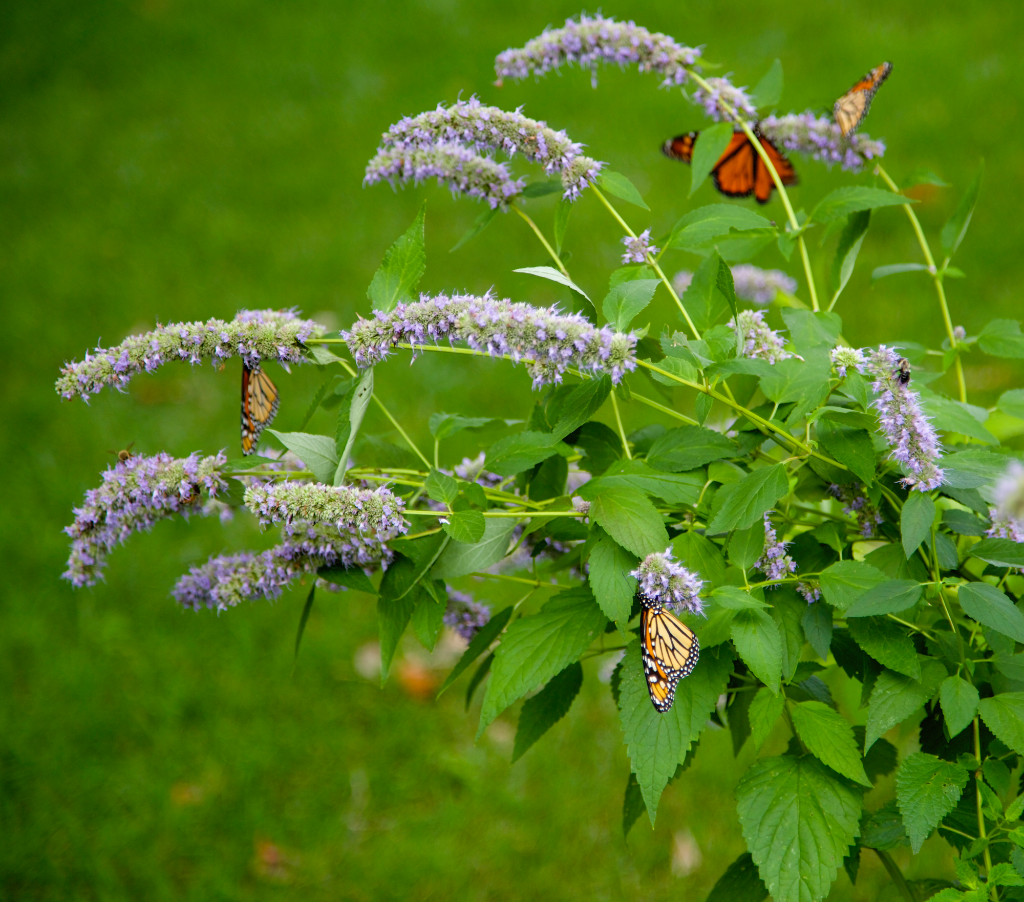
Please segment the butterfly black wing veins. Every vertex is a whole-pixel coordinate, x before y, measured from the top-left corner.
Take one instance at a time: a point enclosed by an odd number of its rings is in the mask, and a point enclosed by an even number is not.
[[[669,711],[673,705],[678,682],[692,672],[699,658],[699,641],[692,631],[659,603],[653,601],[642,592],[638,594],[642,607],[642,641],[641,652],[645,679],[653,706],[660,714]]]

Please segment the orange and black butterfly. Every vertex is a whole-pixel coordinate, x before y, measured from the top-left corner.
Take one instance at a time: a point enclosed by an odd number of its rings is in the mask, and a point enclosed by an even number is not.
[[[241,392],[241,439],[243,456],[253,454],[256,450],[261,433],[273,420],[279,408],[279,397],[277,388],[271,380],[259,367],[251,368],[243,364]]]
[[[838,125],[844,139],[854,133],[868,113],[872,101],[879,88],[889,75],[892,69],[892,63],[885,62],[872,69],[847,92],[835,102],[833,109],[833,118]]]
[[[638,596],[642,606],[641,624],[642,638],[641,652],[645,677],[651,700],[658,713],[665,713],[673,706],[677,683],[691,673],[699,658],[699,644],[696,634],[660,604],[655,603],[641,591]]]
[[[712,169],[715,186],[722,193],[731,197],[745,197],[753,194],[759,204],[767,203],[775,186],[768,168],[744,131],[735,131],[725,151]],[[795,185],[798,181],[795,169],[788,159],[765,137],[757,135],[768,157],[785,186]],[[691,164],[695,143],[700,133],[692,132],[667,140],[662,148],[664,155]]]

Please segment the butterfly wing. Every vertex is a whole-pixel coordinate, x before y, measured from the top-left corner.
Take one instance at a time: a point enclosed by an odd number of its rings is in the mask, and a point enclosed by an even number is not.
[[[798,180],[795,169],[790,161],[764,136],[759,135],[759,139],[768,157],[779,176],[783,185],[787,186],[797,184]],[[756,168],[754,193],[757,201],[762,204],[767,203],[775,186],[771,174],[761,158],[757,156],[755,163]]]
[[[241,439],[243,456],[255,453],[261,433],[273,420],[279,408],[279,397],[277,388],[269,377],[259,368],[251,369],[243,364],[241,406]]]
[[[734,133],[729,145],[712,170],[715,186],[722,193],[731,197],[747,197],[755,190],[757,152],[743,131]]]
[[[672,614],[662,608],[643,606],[641,623],[643,640],[642,655],[645,678],[652,703],[660,714],[672,709],[677,683],[691,673],[699,658],[699,643],[695,634]]]
[[[691,132],[691,133],[680,135],[665,141],[662,147],[662,152],[670,158],[678,160],[687,163],[691,163],[694,144],[700,132]]]
[[[847,92],[835,102],[833,110],[834,121],[839,125],[843,138],[855,132],[868,113],[873,98],[892,70],[892,63],[884,62],[868,73]]]

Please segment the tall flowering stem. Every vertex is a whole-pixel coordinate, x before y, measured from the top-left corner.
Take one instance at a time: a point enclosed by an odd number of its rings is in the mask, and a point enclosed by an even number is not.
[[[300,319],[294,311],[242,311],[230,322],[214,318],[205,322],[176,323],[158,327],[150,332],[130,337],[113,348],[97,348],[82,361],[64,365],[55,388],[66,399],[77,397],[86,399],[108,385],[122,390],[135,374],[152,372],[169,361],[175,360],[196,365],[209,358],[216,367],[233,356],[240,356],[248,367],[255,369],[265,360],[272,360],[285,364],[304,363],[304,341],[325,335],[325,328],[310,320]]]
[[[942,485],[943,471],[937,464],[941,456],[941,448],[936,432],[921,409],[918,394],[902,383],[895,374],[899,358],[894,349],[882,345],[868,358],[867,369],[874,378],[872,387],[879,396],[873,403],[878,411],[881,429],[892,450],[889,457],[904,467],[908,474],[903,480],[905,485],[916,491],[931,491]]]
[[[771,522],[770,511],[764,514],[765,543],[762,555],[754,564],[756,568],[762,571],[769,580],[780,580],[797,571],[797,564],[786,552],[787,543],[778,540],[776,532]]]
[[[373,318],[359,321],[342,335],[359,367],[372,365],[384,359],[397,344],[406,343],[415,346],[446,339],[450,342],[464,341],[474,350],[497,356],[509,355],[514,362],[523,362],[533,379],[534,387],[561,382],[564,372],[570,367],[595,373],[608,373],[616,383],[636,366],[635,335],[615,332],[609,327],[598,328],[578,314],[562,314],[555,308],[539,308],[486,295],[482,296],[462,295],[427,297],[410,304],[400,304],[390,313],[375,312]]]
[[[914,230],[926,262],[927,268],[935,287],[951,348],[956,349],[961,340],[958,336],[951,319],[945,294],[943,281],[931,253],[930,247],[919,221],[910,204],[906,203],[902,205]],[[961,358],[958,353],[953,361],[957,376],[960,400],[966,404],[967,398],[966,385]],[[875,170],[882,178],[893,193],[900,194],[898,187],[881,165],[876,165]],[[943,269],[948,263],[948,257],[943,263]]]
[[[665,607],[678,613],[690,612],[703,615],[703,600],[698,596],[704,585],[704,581],[674,560],[671,547],[663,553],[651,553],[629,574],[637,579],[640,591],[652,605]]]
[[[67,571],[62,575],[76,587],[91,586],[101,579],[107,556],[118,545],[123,543],[134,533],[150,529],[156,522],[180,514],[204,513],[204,491],[208,498],[227,489],[227,484],[219,469],[227,462],[223,452],[214,456],[202,457],[196,453],[178,460],[162,452],[154,456],[133,455],[109,468],[102,475],[101,487],[87,491],[83,505],[74,509],[75,519],[64,531],[73,539]]]

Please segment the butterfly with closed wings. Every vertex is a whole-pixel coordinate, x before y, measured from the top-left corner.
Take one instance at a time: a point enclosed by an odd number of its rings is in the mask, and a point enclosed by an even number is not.
[[[699,642],[696,635],[674,615],[641,591],[638,595],[642,607],[641,622],[642,645],[641,650],[645,678],[653,706],[660,713],[665,713],[672,707],[678,682],[692,672],[699,658]]]
[[[833,107],[833,119],[839,127],[843,138],[847,138],[856,131],[867,115],[873,98],[892,70],[892,63],[884,62],[871,70],[848,91],[837,100]]]
[[[251,368],[243,364],[241,394],[241,435],[242,453],[246,456],[255,453],[261,433],[273,420],[279,408],[280,401],[277,388],[272,381],[259,367]]]

